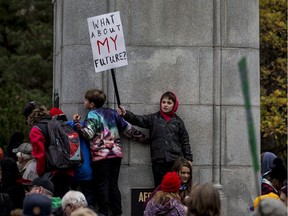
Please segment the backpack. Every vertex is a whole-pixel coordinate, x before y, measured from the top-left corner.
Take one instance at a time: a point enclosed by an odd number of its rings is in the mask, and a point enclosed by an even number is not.
[[[75,168],[81,166],[83,162],[83,158],[81,153],[80,144],[80,139],[78,133],[74,131],[73,127],[67,124],[63,121],[57,119],[57,115],[50,120],[45,118],[39,121],[37,125],[43,133],[46,139],[46,164],[47,170],[64,169]],[[43,123],[47,125],[43,125]],[[42,127],[45,126],[46,128]]]

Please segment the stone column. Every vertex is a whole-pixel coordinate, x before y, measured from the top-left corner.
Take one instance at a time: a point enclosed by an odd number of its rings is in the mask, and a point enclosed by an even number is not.
[[[54,0],[54,88],[60,96],[60,106],[70,119],[76,111],[84,118],[87,111],[83,107],[83,98],[86,90],[95,87],[103,89],[107,94],[107,106],[115,109],[117,105],[110,71],[95,74],[87,22],[86,18],[120,10],[128,56],[128,66],[117,68],[115,73],[121,102],[126,108],[138,114],[146,114],[158,111],[160,95],[167,90],[174,91],[179,98],[180,104],[177,113],[184,121],[190,136],[191,146],[194,155],[193,170],[193,182],[198,183],[212,181],[220,191],[222,200],[222,215],[247,215],[256,192],[249,148],[244,104],[237,62],[245,55],[248,61],[249,78],[255,126],[259,145],[260,116],[259,111],[259,17],[258,0],[185,0],[181,1],[167,0],[126,1],[64,0]],[[123,215],[131,215],[131,188],[148,188],[153,186],[149,147],[123,138],[124,156],[121,169],[119,183],[122,195]]]

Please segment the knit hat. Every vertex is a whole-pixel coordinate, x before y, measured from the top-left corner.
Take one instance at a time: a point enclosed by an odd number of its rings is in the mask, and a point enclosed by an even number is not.
[[[30,194],[32,195],[28,195],[24,198],[23,205],[23,215],[26,216],[47,216],[51,215],[52,211],[52,204],[51,199],[44,195],[38,194]]]
[[[63,112],[63,111],[56,107],[52,107],[49,111],[50,112],[50,116],[52,117],[56,115],[58,115],[58,119],[57,117],[58,120],[68,121],[67,117],[66,116]]]
[[[181,185],[181,181],[179,175],[175,172],[168,172],[163,178],[162,182],[160,187],[162,191],[167,192],[177,192],[179,189]]]
[[[53,195],[54,191],[54,185],[52,181],[47,178],[41,177],[37,177],[39,178],[36,178],[32,181],[31,186],[37,186],[41,187],[40,186],[51,192]]]
[[[26,121],[28,117],[36,107],[36,102],[34,101],[30,101],[32,102],[28,102],[25,106],[23,112],[24,115],[26,119]]]
[[[18,148],[14,148],[12,151],[14,153],[20,152],[24,154],[31,155],[32,155],[32,147],[31,143],[22,143]]]

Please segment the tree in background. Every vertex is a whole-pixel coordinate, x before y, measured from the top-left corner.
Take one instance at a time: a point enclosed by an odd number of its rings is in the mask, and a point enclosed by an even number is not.
[[[53,7],[50,1],[44,0],[23,0],[19,1],[15,0],[0,0],[0,19],[1,23],[0,28],[0,96],[0,123],[1,127],[0,134],[0,147],[5,147],[9,140],[11,134],[15,131],[22,131],[25,135],[27,141],[29,127],[25,124],[22,112],[25,105],[28,101],[36,100],[50,107],[52,97],[53,55],[52,51],[53,45]]]
[[[261,104],[261,144],[262,152],[267,151],[273,152],[286,161],[287,161],[287,0],[260,0],[260,60]]]

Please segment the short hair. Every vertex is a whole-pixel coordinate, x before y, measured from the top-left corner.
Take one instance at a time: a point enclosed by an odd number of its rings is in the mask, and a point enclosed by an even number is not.
[[[175,94],[169,91],[165,92],[161,97],[161,102],[163,98],[167,98],[171,100],[175,103],[176,103],[176,98]]]
[[[205,184],[194,185],[191,190],[191,192],[188,199],[186,203],[188,211],[187,212],[187,216],[195,215],[196,216],[220,216],[221,209],[221,205],[220,196],[218,190],[211,184],[213,183],[203,183]]]
[[[83,193],[79,191],[71,190],[70,190],[63,196],[62,201],[62,209],[63,211],[68,204],[72,205],[77,208],[82,207],[86,207],[88,205],[87,202],[87,201]]]
[[[106,95],[102,90],[96,89],[92,89],[88,90],[85,94],[85,99],[87,99],[90,103],[93,102],[96,108],[101,108],[104,104],[106,100]]]

